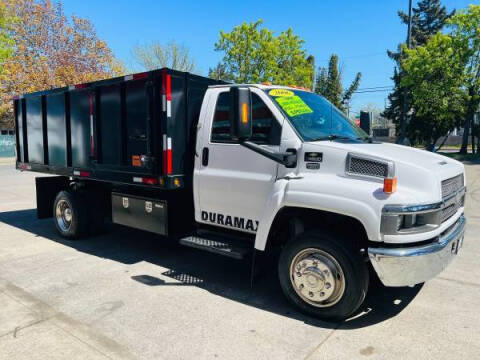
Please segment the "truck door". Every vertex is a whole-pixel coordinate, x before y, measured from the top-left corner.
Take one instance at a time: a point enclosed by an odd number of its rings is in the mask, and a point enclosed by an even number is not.
[[[196,149],[197,155],[195,165],[195,187],[196,221],[252,233],[256,233],[262,211],[277,175],[277,164],[273,161],[244,147],[232,139],[230,133],[230,96],[228,88],[221,88],[212,90],[205,117],[200,120],[201,124]],[[281,124],[273,114],[278,111],[272,105],[265,94],[259,89],[252,88],[252,104],[253,136],[251,141],[278,151],[281,137]]]

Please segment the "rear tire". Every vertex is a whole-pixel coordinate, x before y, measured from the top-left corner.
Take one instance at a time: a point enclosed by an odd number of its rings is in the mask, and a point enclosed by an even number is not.
[[[288,300],[301,311],[317,318],[328,320],[345,320],[355,312],[363,302],[367,294],[369,281],[368,269],[364,260],[359,251],[336,235],[317,231],[302,233],[287,244],[281,253],[278,266],[279,278],[281,287]]]
[[[53,209],[53,215],[56,228],[62,237],[69,239],[76,239],[86,234],[88,229],[88,215],[86,202],[80,197],[78,193],[70,190],[66,191],[62,191],[58,193],[55,199]]]

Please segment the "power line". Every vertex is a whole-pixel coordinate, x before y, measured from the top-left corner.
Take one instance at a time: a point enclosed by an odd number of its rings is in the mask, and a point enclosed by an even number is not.
[[[355,91],[354,94],[370,93],[381,92],[387,92],[392,90],[394,88],[392,87],[390,88],[381,89],[371,90]]]
[[[380,86],[370,87],[360,88],[356,90],[358,91],[369,90],[376,89],[387,88],[391,88],[394,86],[390,85],[385,85],[387,86]]]

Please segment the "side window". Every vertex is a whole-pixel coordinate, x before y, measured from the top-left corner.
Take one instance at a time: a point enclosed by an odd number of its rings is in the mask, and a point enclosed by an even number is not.
[[[258,144],[278,145],[280,144],[281,128],[279,124],[267,106],[257,94],[252,93],[252,118],[253,122],[252,137],[251,141]]]
[[[277,121],[270,110],[257,94],[252,93],[252,136],[251,141],[259,144],[280,145],[281,128]],[[212,127],[211,141],[216,142],[233,143],[230,132],[231,128],[230,109],[230,95],[227,91],[219,95],[216,106]]]
[[[232,143],[233,141],[231,137],[230,102],[230,96],[229,92],[224,92],[219,94],[216,105],[214,117],[212,126],[211,142],[223,142]]]

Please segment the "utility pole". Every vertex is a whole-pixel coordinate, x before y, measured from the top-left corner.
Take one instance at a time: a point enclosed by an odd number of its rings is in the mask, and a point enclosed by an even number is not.
[[[407,94],[407,90],[404,86],[403,93],[403,104],[402,108],[401,129],[401,133],[398,142],[403,144],[404,140],[406,137],[407,114],[408,110],[407,98],[408,92]],[[407,48],[410,49],[411,45],[411,34],[412,12],[412,0],[409,0],[408,24],[407,37]]]

